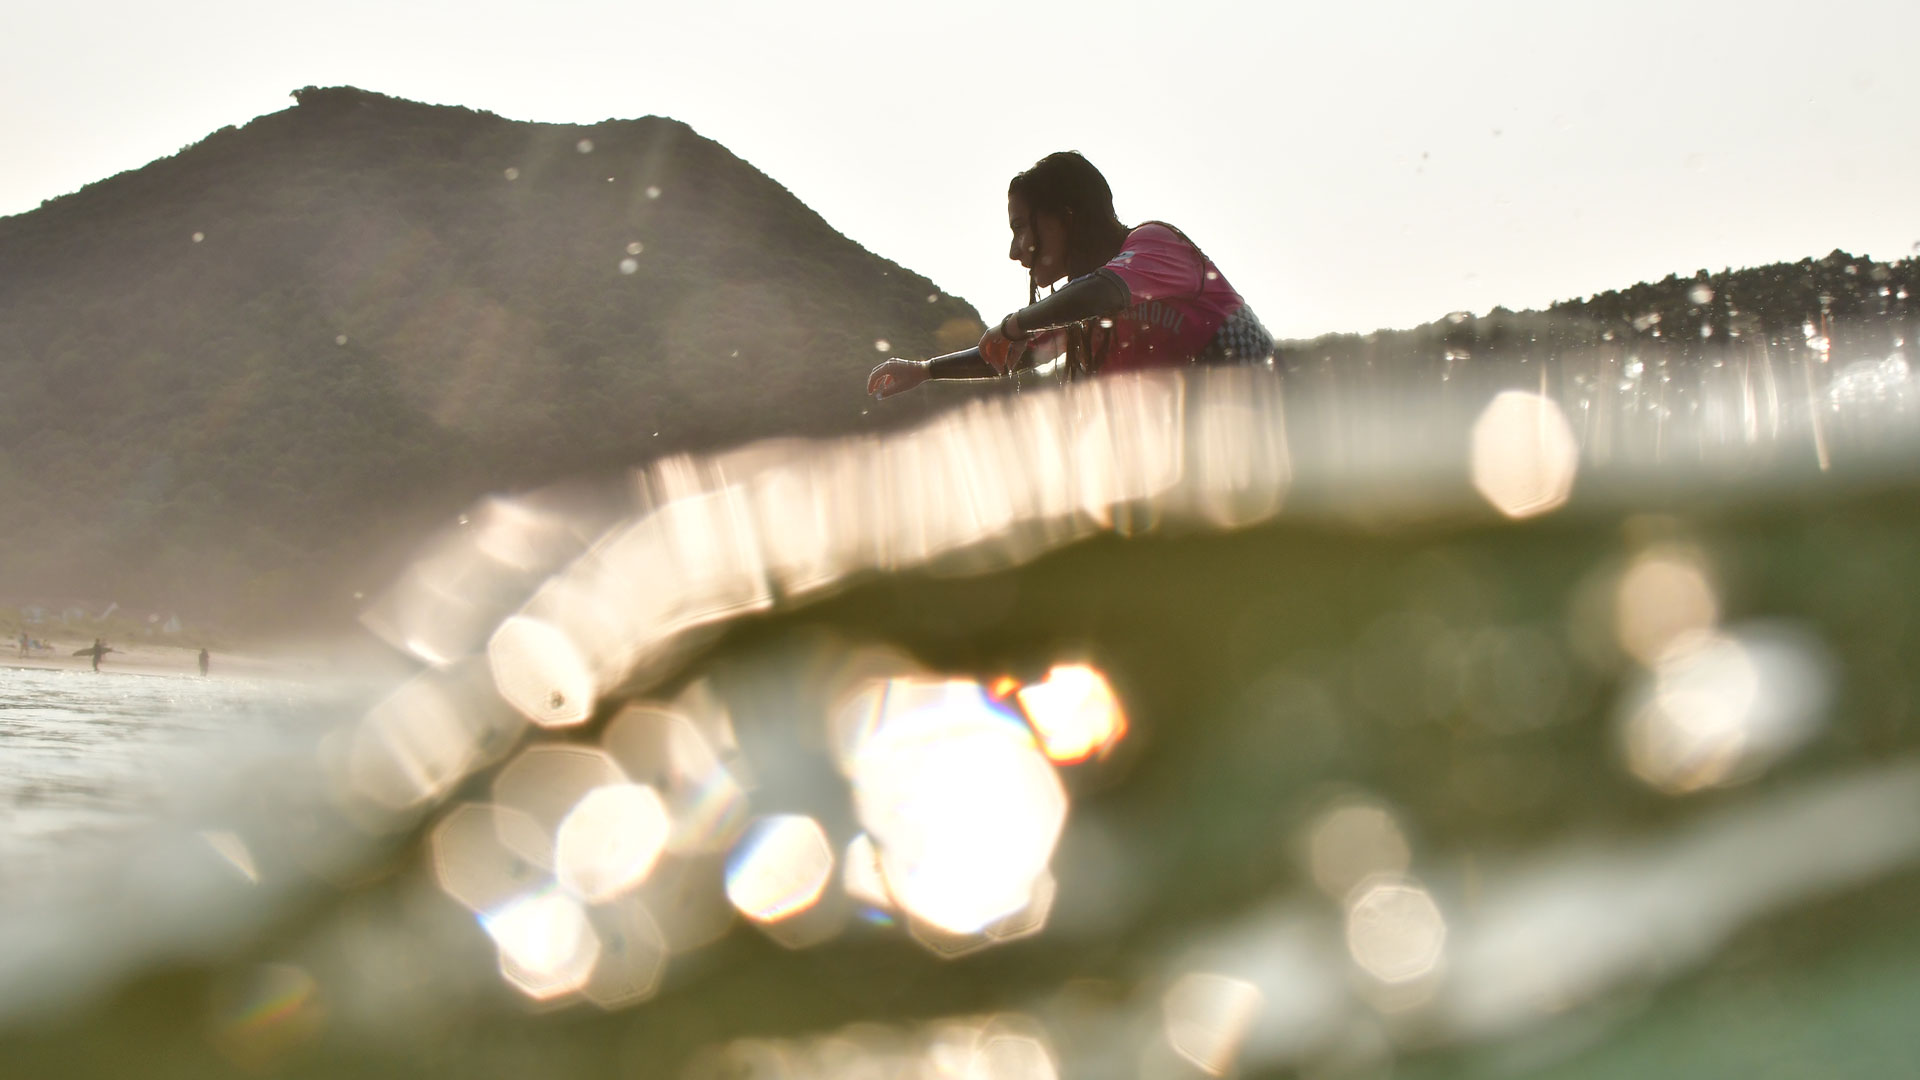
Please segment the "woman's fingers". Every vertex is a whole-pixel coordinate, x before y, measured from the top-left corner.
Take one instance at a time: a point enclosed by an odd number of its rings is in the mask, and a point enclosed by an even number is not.
[[[919,385],[926,377],[924,364],[892,357],[871,371],[867,390],[870,396],[881,400]]]
[[[987,331],[980,340],[979,349],[982,359],[997,373],[1004,375],[1008,369],[1011,357],[1012,343],[995,328]]]

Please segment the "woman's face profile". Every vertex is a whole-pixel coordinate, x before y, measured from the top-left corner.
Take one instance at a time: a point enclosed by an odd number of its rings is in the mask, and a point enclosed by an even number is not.
[[[1027,269],[1034,284],[1040,286],[1050,285],[1066,274],[1067,233],[1064,221],[1052,212],[1033,213],[1023,197],[1011,193],[1008,198],[1009,227],[1013,234],[1008,257]]]

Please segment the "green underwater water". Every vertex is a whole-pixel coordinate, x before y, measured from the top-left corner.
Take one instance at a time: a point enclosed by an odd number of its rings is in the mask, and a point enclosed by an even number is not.
[[[1917,807],[1920,598],[1920,478],[1896,455],[1865,455],[1822,471],[1807,453],[1784,454],[1753,470],[1584,475],[1565,508],[1517,522],[1452,492],[1396,517],[1392,495],[1351,511],[1302,446],[1317,416],[1294,409],[1295,494],[1276,517],[1234,531],[1110,530],[1009,567],[922,566],[858,575],[824,598],[734,620],[658,678],[620,693],[667,698],[696,683],[725,703],[754,778],[753,813],[812,813],[839,844],[857,829],[821,730],[833,690],[878,647],[946,676],[1038,680],[1055,662],[1086,662],[1106,674],[1131,725],[1110,756],[1059,769],[1072,806],[1053,864],[1060,889],[1042,933],[952,960],[936,956],[895,927],[855,921],[824,945],[788,950],[747,926],[670,961],[657,996],[623,1009],[533,1007],[500,983],[488,937],[432,883],[428,811],[393,825],[323,874],[255,846],[262,877],[296,881],[194,947],[166,948],[52,1007],[0,1017],[0,1071],[16,1076],[799,1076],[836,1074],[822,1037],[881,1024],[902,1040],[944,1018],[1016,1014],[1041,1030],[1059,1076],[1199,1076],[1160,1035],[1163,995],[1183,971],[1235,971],[1263,988],[1264,1008],[1233,1069],[1245,1076],[1894,1076],[1911,1071],[1920,1002],[1920,821],[1877,810]],[[1636,774],[1621,740],[1650,673],[1621,649],[1613,629],[1621,573],[1650,553],[1680,551],[1711,581],[1719,626],[1739,641],[1792,641],[1820,685],[1800,735],[1719,783],[1668,791]],[[1449,934],[1439,967],[1400,998],[1347,960],[1339,901],[1315,886],[1303,838],[1342,799],[1386,808],[1407,842],[1406,874],[1437,898]],[[1505,969],[1474,965],[1471,948],[1526,918],[1560,913],[1568,930],[1524,938],[1519,963],[1599,972],[1564,999],[1524,1003],[1477,1027],[1463,1004]],[[262,783],[245,804],[274,819],[315,813],[292,784]],[[533,742],[595,738],[618,701],[583,728],[531,734]],[[462,783],[446,801],[487,799],[485,772]],[[1593,920],[1600,956],[1585,957],[1580,919]],[[121,908],[137,924],[147,898],[130,893]]]

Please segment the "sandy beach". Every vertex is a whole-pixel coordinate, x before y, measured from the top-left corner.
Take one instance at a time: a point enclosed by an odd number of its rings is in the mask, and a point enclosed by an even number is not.
[[[100,674],[131,674],[155,676],[199,676],[198,648],[146,642],[129,642],[107,639],[105,643],[114,650],[100,659]],[[36,639],[52,648],[32,650],[22,657],[16,636],[0,644],[0,667],[91,671],[93,666],[91,655],[73,655],[74,651],[92,646],[92,637],[51,636]],[[311,674],[311,669],[287,658],[215,652],[210,653],[208,677],[285,678]]]

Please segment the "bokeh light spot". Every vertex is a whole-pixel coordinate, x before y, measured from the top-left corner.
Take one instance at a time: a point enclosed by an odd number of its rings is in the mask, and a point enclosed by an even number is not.
[[[566,744],[545,744],[528,747],[503,767],[492,783],[495,803],[524,812],[522,817],[495,816],[503,843],[544,868],[555,866],[554,845],[563,823],[594,789],[623,784],[627,779],[611,756],[595,747]],[[525,829],[523,821],[532,821],[538,831]]]
[[[1088,665],[1065,665],[1052,668],[1044,682],[1022,687],[1015,694],[1047,757],[1056,763],[1069,764],[1104,755],[1125,736],[1128,722],[1113,690],[1101,672]]]
[[[1048,1046],[1038,1037],[1020,1033],[987,1031],[977,1040],[973,1056],[964,1073],[965,1080],[1058,1080],[1058,1067]]]
[[[1550,399],[1525,391],[1506,391],[1496,396],[1474,423],[1471,440],[1471,465],[1474,487],[1500,512],[1512,518],[1524,518],[1552,511],[1568,501],[1577,471],[1579,453],[1572,429],[1558,405]]]
[[[758,923],[772,923],[791,918],[815,905],[834,873],[834,855],[823,828],[809,816],[788,814],[767,816],[756,821],[741,838],[726,864],[727,896],[737,910]]]
[[[430,672],[414,678],[368,710],[353,729],[347,749],[348,782],[354,794],[388,809],[404,809],[441,798],[465,775],[480,751],[480,738],[439,676]]]
[[[646,785],[622,783],[591,789],[566,816],[558,829],[555,847],[556,877],[571,893],[590,903],[603,902],[631,889],[644,881],[665,848],[670,825],[665,807],[658,793]]]
[[[589,981],[582,988],[583,995],[604,1009],[616,1009],[650,998],[658,990],[668,963],[669,948],[665,936],[649,909],[636,897],[625,896],[610,904],[596,906],[588,910],[588,919],[601,946]]]
[[[1658,549],[1644,552],[1629,566],[1620,579],[1615,598],[1615,631],[1620,647],[1641,664],[1652,665],[1680,639],[1710,631],[1719,619],[1719,601],[1699,559],[1690,552],[1676,549]]]
[[[576,149],[579,154],[590,154],[594,149],[594,144],[591,139],[583,138],[576,143]]]
[[[744,788],[716,752],[713,742],[681,710],[647,704],[627,706],[609,725],[601,743],[629,778],[654,785],[663,795],[672,827],[666,845],[673,852],[715,852],[728,850],[745,826],[749,802]],[[716,718],[716,727],[725,725]]]
[[[488,643],[489,664],[501,696],[535,723],[548,727],[572,726],[583,722],[590,716],[597,694],[597,682],[585,655],[557,626],[536,618],[517,614],[503,621]]]
[[[1162,997],[1162,1018],[1167,1042],[1180,1056],[1213,1076],[1223,1076],[1232,1070],[1240,1050],[1260,1011],[1264,1000],[1257,987],[1241,979],[1210,973],[1194,973],[1181,976]]]
[[[600,952],[600,942],[588,920],[586,911],[576,900],[557,890],[549,889],[519,899],[494,912],[481,916],[481,923],[498,948],[501,973],[511,986],[537,1001],[547,1001],[581,990],[588,983]]]
[[[435,880],[447,895],[476,914],[501,909],[515,899],[544,886],[545,871],[501,841],[501,832],[538,831],[538,824],[522,812],[489,804],[465,803],[454,808],[435,826],[428,843]],[[503,828],[497,817],[517,818],[517,828]]]
[[[849,897],[877,914],[892,914],[897,908],[888,891],[877,851],[870,837],[862,832],[849,842],[842,859],[842,888]]]
[[[1342,900],[1363,880],[1378,875],[1396,875],[1405,872],[1410,862],[1410,848],[1398,824],[1388,809],[1370,802],[1343,800],[1319,815],[1308,829],[1308,852],[1310,869],[1315,882],[1327,896]]]
[[[1831,691],[1823,651],[1803,635],[1785,629],[1762,626],[1743,633],[1698,635],[1669,650],[1629,700],[1622,730],[1628,768],[1645,783],[1668,794],[1682,794],[1746,780],[1803,743],[1818,730]]]
[[[1035,884],[1046,869],[1066,817],[1067,800],[1059,779],[1024,725],[991,700],[975,682],[896,679],[888,682],[877,727],[858,752],[852,768],[857,816],[876,843],[890,894],[907,912],[945,931],[968,935],[1028,905]]]
[[[1425,889],[1409,881],[1377,880],[1358,889],[1346,912],[1346,941],[1355,963],[1375,979],[1390,985],[1410,983],[1436,972],[1441,961],[1448,929],[1436,902]]]

